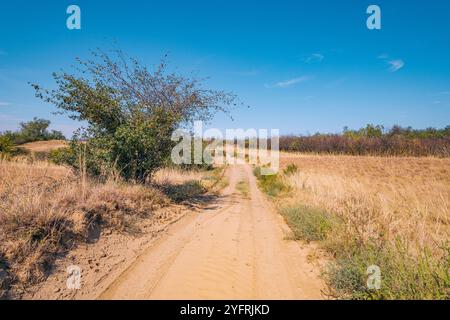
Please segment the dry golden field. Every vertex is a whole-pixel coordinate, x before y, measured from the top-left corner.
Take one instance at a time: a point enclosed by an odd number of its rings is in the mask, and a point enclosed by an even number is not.
[[[298,168],[298,172],[287,177],[288,184],[293,187],[296,193],[296,197],[308,204],[317,205],[344,216],[351,212],[365,212],[362,216],[354,217],[362,220],[366,225],[367,236],[370,236],[371,224],[376,224],[378,228],[382,228],[386,236],[391,238],[397,236],[405,237],[421,245],[434,243],[438,240],[448,240],[450,217],[450,159],[446,158],[361,157],[355,156],[309,155],[285,155],[281,156],[281,167],[285,168],[288,164],[295,164]]]
[[[286,216],[305,234],[324,240],[324,245],[341,263],[347,259],[347,272],[350,264],[355,268],[362,268],[364,259],[376,261],[382,259],[389,261],[389,271],[385,270],[385,274],[391,278],[388,290],[380,294],[384,298],[425,298],[448,297],[449,280],[448,273],[449,262],[450,218],[450,158],[373,157],[363,156],[321,155],[310,155],[281,153],[280,164],[285,173],[280,176],[282,184],[288,186],[289,192],[281,198]],[[342,279],[350,275],[341,270],[334,284],[339,289],[340,285],[349,291],[357,291],[356,287],[348,290],[350,279]],[[332,230],[330,217],[336,217],[340,220],[339,227],[327,234],[322,230]],[[440,283],[435,288],[433,282]],[[364,246],[364,250],[356,249]],[[286,170],[291,164],[291,170]]]
[[[50,152],[50,151],[62,148],[69,146],[68,145],[67,141],[61,140],[52,140],[48,141],[39,141],[27,143],[20,146],[20,147],[25,149],[31,152]]]

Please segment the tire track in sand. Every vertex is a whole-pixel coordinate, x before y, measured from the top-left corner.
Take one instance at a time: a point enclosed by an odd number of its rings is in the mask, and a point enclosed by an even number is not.
[[[323,283],[318,278],[318,272],[306,261],[309,249],[300,247],[297,242],[284,240],[286,227],[283,220],[275,211],[258,188],[250,166],[246,165],[237,165],[228,168],[229,185],[224,191],[216,208],[193,214],[171,227],[168,233],[149,248],[97,298],[102,299],[320,299]],[[244,197],[236,191],[236,183],[245,179],[249,186],[249,197]]]

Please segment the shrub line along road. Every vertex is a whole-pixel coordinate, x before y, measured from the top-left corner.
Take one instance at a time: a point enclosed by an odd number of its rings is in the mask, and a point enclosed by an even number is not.
[[[97,298],[102,299],[320,299],[323,282],[318,279],[318,269],[306,261],[310,248],[300,246],[297,242],[286,240],[287,228],[282,218],[276,213],[271,204],[259,190],[255,178],[249,165],[237,165],[227,168],[229,183],[217,201],[198,213],[188,216],[172,226],[167,234],[141,254],[134,263],[115,279]],[[248,196],[241,195],[236,189],[237,182],[247,180],[249,188]]]

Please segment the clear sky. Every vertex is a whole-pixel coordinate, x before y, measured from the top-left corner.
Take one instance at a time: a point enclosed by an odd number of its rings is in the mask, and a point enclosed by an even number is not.
[[[223,116],[216,117],[211,126],[221,128],[279,128],[283,134],[292,133],[338,132],[345,126],[356,128],[371,123],[387,125],[399,124],[422,128],[430,126],[443,127],[450,124],[450,0],[409,1],[405,0],[366,0],[226,1],[137,1],[64,0],[46,1],[2,0],[0,4],[0,131],[17,128],[18,123],[36,116],[51,119],[54,129],[59,129],[69,136],[77,125],[64,117],[51,115],[55,108],[35,98],[33,90],[27,83],[33,82],[52,87],[51,72],[63,69],[68,70],[76,57],[88,57],[89,49],[118,47],[150,66],[155,65],[165,53],[169,53],[170,63],[182,73],[208,77],[207,87],[235,92],[247,107],[233,111],[234,122]],[[366,9],[371,4],[380,5],[382,12],[382,30],[368,30],[366,26]],[[66,9],[72,3],[81,7],[82,30],[66,29]]]

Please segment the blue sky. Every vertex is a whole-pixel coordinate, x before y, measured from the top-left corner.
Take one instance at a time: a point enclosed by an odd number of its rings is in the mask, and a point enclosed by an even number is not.
[[[118,47],[150,66],[155,65],[164,54],[168,52],[170,64],[182,73],[208,78],[206,85],[212,88],[233,91],[248,108],[233,110],[234,122],[220,114],[209,126],[221,128],[279,128],[283,134],[293,133],[338,132],[345,126],[356,128],[372,123],[388,126],[399,124],[422,128],[430,126],[443,127],[450,124],[450,0],[415,1],[395,0],[383,1],[379,0],[237,1],[97,1],[7,1],[0,3],[0,131],[17,128],[19,122],[29,120],[35,116],[51,119],[53,127],[69,135],[78,125],[64,117],[52,115],[55,108],[36,99],[28,81],[52,87],[51,72],[63,69],[69,70],[76,56],[87,57],[89,50],[98,47],[109,50],[116,42]],[[82,15],[82,29],[71,31],[66,28],[66,7],[71,4],[80,5]],[[370,31],[366,26],[366,8],[371,4],[380,5],[382,12],[382,29]]]

